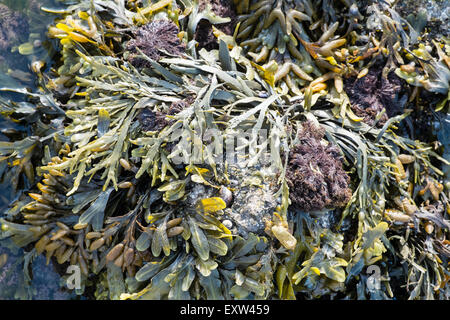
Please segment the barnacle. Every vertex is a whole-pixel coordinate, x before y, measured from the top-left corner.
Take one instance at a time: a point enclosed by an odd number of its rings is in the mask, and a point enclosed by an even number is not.
[[[0,141],[0,178],[10,181],[18,196],[1,219],[1,238],[10,237],[18,246],[32,248],[31,254],[45,254],[48,263],[78,265],[83,275],[81,294],[86,286],[94,285],[96,299],[268,299],[276,296],[282,299],[332,297],[393,299],[389,275],[401,267],[394,255],[406,261],[401,282],[411,299],[438,297],[449,287],[445,269],[449,255],[448,191],[442,166],[450,164],[431,144],[415,137],[410,121],[413,110],[417,111],[423,89],[436,94],[436,114],[440,114],[448,100],[448,53],[442,40],[420,40],[417,31],[386,2],[373,1],[366,9],[357,2],[256,0],[238,1],[225,9],[226,1],[156,1],[143,4],[133,1],[92,1],[70,5],[48,30],[48,37],[59,39],[60,58],[55,68],[46,69],[39,61],[33,64],[40,86],[39,92],[7,88],[0,89],[26,95],[29,102],[17,103],[0,97],[0,113],[14,122],[28,125],[30,133],[4,131],[7,139]],[[379,267],[384,277],[379,289],[369,289],[365,270],[374,265]],[[28,43],[17,48],[23,54],[31,53]],[[236,153],[223,155],[224,145]],[[92,284],[89,280],[94,273],[99,282]]]

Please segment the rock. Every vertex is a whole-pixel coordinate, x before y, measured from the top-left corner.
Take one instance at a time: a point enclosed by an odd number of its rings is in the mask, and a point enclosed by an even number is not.
[[[213,196],[215,191],[215,189],[205,185],[198,183],[193,183],[192,186],[187,193],[187,198],[186,196],[185,204],[186,206],[191,208],[195,208],[197,204],[200,199],[209,198]]]
[[[11,250],[5,246],[4,239],[0,245],[0,255],[6,254],[8,258],[5,264],[0,270],[0,300],[66,300],[75,298],[75,294],[60,286],[60,277],[54,268],[52,264],[46,265],[46,260],[44,255],[40,255],[32,261],[32,269],[30,273],[33,278],[29,287],[26,284],[23,269],[23,257],[24,253],[22,249]]]
[[[434,130],[436,134],[438,139],[443,147],[443,158],[448,160],[450,157],[450,114],[446,114],[445,116],[439,116],[438,121],[435,121]],[[450,165],[443,164],[443,170],[445,178],[447,191],[450,192]]]
[[[427,18],[426,26],[428,29],[432,37],[449,36],[450,28],[450,0],[406,0],[404,1],[398,1],[398,2],[395,8],[402,16],[410,22],[417,22],[421,25],[422,21],[418,21],[419,14],[425,14]],[[412,23],[414,27],[414,23]]]
[[[24,40],[24,36],[28,35],[28,30],[29,28],[27,20],[24,16],[19,13],[13,11],[3,4],[0,4],[0,54],[2,51],[6,52],[10,50],[12,46],[17,44]]]
[[[230,220],[226,219],[222,221],[223,224],[226,228],[231,229],[233,226],[233,224]]]
[[[201,11],[205,9],[208,3],[210,4],[213,12],[217,15],[224,18],[228,17],[232,18],[230,22],[216,25],[217,28],[223,32],[228,35],[232,35],[234,31],[235,26],[237,22],[237,16],[235,10],[234,5],[232,0],[200,0],[199,5],[199,10]],[[208,50],[218,49],[218,43],[216,38],[213,33],[212,26],[210,22],[206,20],[201,20],[198,25],[194,36],[195,40],[199,43],[199,48],[204,48]]]
[[[227,206],[228,207],[230,206],[233,200],[233,196],[231,190],[224,186],[222,186],[219,192],[221,198],[223,199]]]
[[[223,199],[227,205],[227,208],[214,214],[233,234],[247,238],[249,231],[265,237],[265,222],[272,219],[272,215],[280,201],[275,196],[277,190],[276,175],[260,177],[261,172],[256,169],[240,168],[235,165],[228,165],[228,169],[227,174],[229,178],[229,184],[222,186],[219,190],[215,188],[198,183],[190,183],[186,193],[186,197],[184,201],[184,206],[192,208],[196,208],[197,203],[201,199],[213,197],[219,197]],[[220,165],[216,168],[220,174],[224,168]]]
[[[231,229],[232,233],[247,238],[249,232],[261,235],[265,235],[265,220],[271,220],[275,207],[279,204],[275,194],[278,190],[276,187],[275,176],[267,176],[261,179],[261,185],[248,185],[248,180],[258,173],[256,169],[250,169],[246,168],[242,169],[234,166],[229,166],[228,171],[231,180],[236,180],[239,186],[233,190],[233,201],[231,207],[224,210],[224,215],[220,218],[224,224],[228,219],[234,228]]]

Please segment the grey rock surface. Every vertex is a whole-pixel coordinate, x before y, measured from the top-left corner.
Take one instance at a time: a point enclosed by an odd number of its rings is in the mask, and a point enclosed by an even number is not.
[[[0,52],[6,51],[12,47],[12,45],[16,44],[23,38],[27,35],[28,31],[28,23],[26,18],[22,14],[15,12],[7,7],[6,5],[0,3]]]
[[[427,22],[426,26],[433,37],[442,36],[449,36],[450,32],[450,0],[405,0],[401,1],[398,1],[395,8],[402,16],[410,21],[415,19],[419,13],[426,14],[427,18]]]
[[[233,188],[233,200],[231,206],[225,210],[221,220],[223,221],[230,220],[232,227],[232,232],[246,238],[250,232],[260,235],[265,235],[266,220],[271,220],[275,208],[279,203],[275,194],[278,190],[275,188],[276,184],[274,180],[276,176],[268,176],[260,177],[260,172],[252,169],[243,169],[232,167],[229,170],[230,179],[237,182],[237,187]]]
[[[66,290],[60,286],[60,276],[55,270],[52,264],[46,265],[46,260],[44,256],[40,255],[34,259],[31,266],[30,274],[33,277],[30,285],[27,285],[23,270],[23,264],[24,253],[22,249],[14,248],[7,244],[7,240],[0,241],[0,256],[4,255],[8,256],[6,262],[0,268],[0,300],[67,300],[75,298],[75,294]]]

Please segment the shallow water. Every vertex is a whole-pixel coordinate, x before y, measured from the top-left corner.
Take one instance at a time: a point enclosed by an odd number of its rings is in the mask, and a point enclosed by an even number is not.
[[[45,62],[47,68],[51,66],[51,58],[55,50],[54,50],[52,42],[46,40],[46,33],[47,25],[54,19],[54,15],[44,12],[40,10],[41,6],[51,8],[57,8],[61,6],[61,3],[55,0],[0,0],[0,7],[8,6],[13,11],[5,14],[5,10],[0,9],[0,24],[3,19],[3,33],[3,49],[0,45],[0,87],[9,87],[13,88],[26,86],[34,90],[36,77],[30,70],[30,66],[33,61],[41,60]],[[16,21],[15,29],[10,31],[7,27],[11,24],[10,17],[12,14]]]
[[[0,49],[0,88],[18,88],[27,87],[31,90],[36,90],[36,77],[30,70],[30,66],[33,61],[40,60],[45,61],[47,69],[52,66],[53,43],[46,40],[45,35],[47,26],[55,16],[41,11],[39,6],[44,6],[53,8],[61,6],[61,2],[49,0],[0,0],[0,29],[2,19],[7,19],[2,12],[1,8],[4,4],[14,11],[14,17],[20,17],[21,30],[16,30],[19,34],[7,49]],[[14,246],[10,240],[0,240],[0,257],[7,259],[0,268],[0,300],[21,299],[46,300],[73,299],[75,294],[65,291],[60,284],[61,278],[55,270],[52,264],[47,265],[43,255],[36,257],[29,268],[32,279],[27,279],[24,272],[25,251]],[[6,183],[0,186],[0,218],[4,213],[6,208],[16,195],[12,192],[11,187]],[[13,129],[26,135],[27,129],[4,119],[0,116],[0,130]],[[18,101],[26,99],[22,95],[9,92],[0,92],[0,99]],[[24,48],[28,42],[33,50],[27,54],[21,54],[19,48]],[[0,141],[8,141],[7,136],[0,132]]]

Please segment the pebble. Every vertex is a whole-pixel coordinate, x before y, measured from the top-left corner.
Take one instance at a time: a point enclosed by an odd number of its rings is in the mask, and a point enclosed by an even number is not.
[[[228,220],[223,220],[222,223],[226,228],[231,229],[233,226],[233,224],[230,220],[226,219]]]
[[[220,193],[220,197],[223,199],[227,206],[228,207],[231,205],[233,198],[232,192],[227,188],[223,186],[222,186],[219,193]]]

